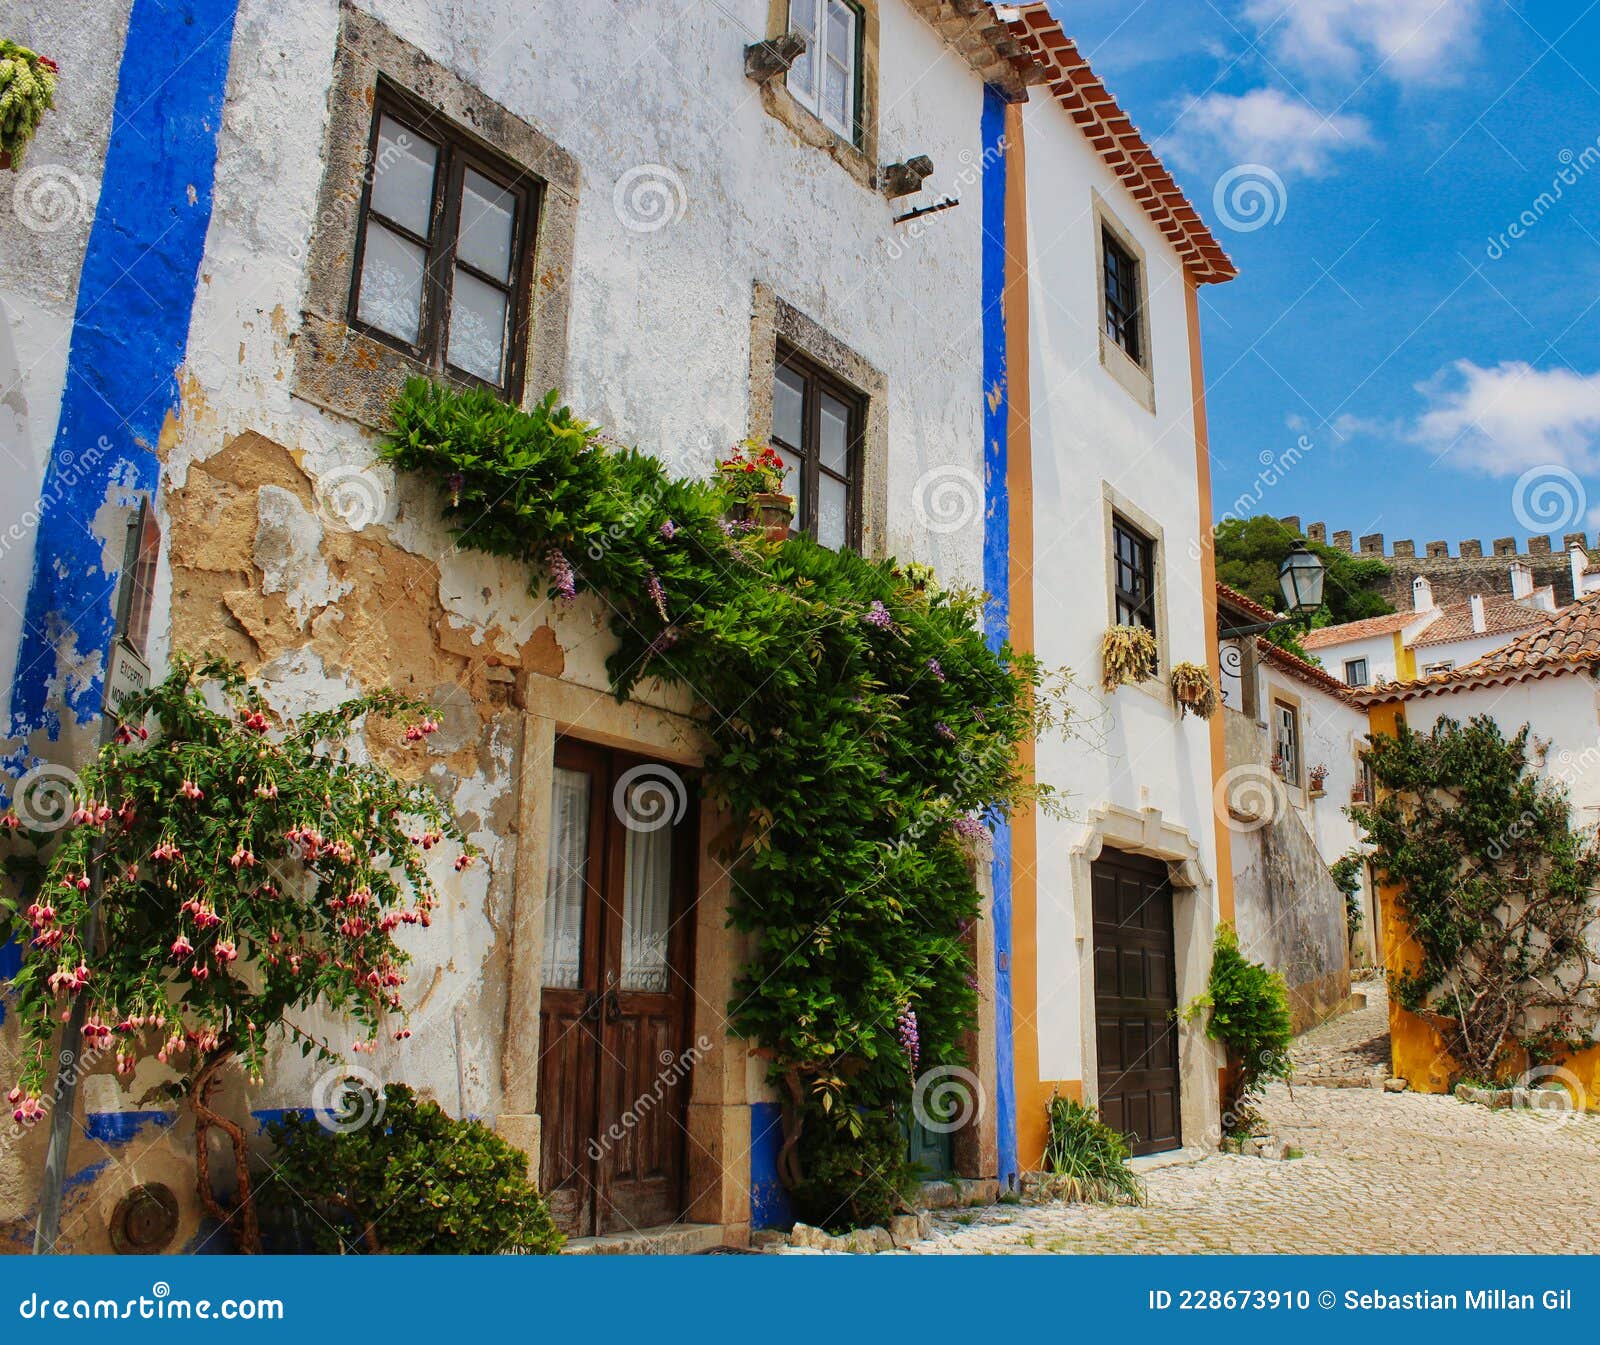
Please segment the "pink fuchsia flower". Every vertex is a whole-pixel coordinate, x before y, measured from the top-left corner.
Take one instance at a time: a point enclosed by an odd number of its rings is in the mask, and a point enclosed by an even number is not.
[[[235,942],[231,940],[222,940],[215,945],[214,954],[222,963],[230,963],[237,960],[239,954]]]
[[[256,863],[256,858],[253,853],[241,843],[229,859],[229,863],[236,871],[242,867],[254,867]]]
[[[169,861],[177,859],[181,853],[180,848],[170,841],[165,841],[156,847],[152,852],[152,857],[159,861]]]
[[[394,1040],[399,1041],[405,1040],[410,1038],[412,1034],[410,1028],[403,1028],[393,1033]]]
[[[13,1113],[13,1120],[21,1124],[32,1125],[45,1115],[45,1109],[37,1096],[28,1096],[23,1098]]]
[[[13,812],[8,811],[2,816],[0,816],[0,826],[4,826],[7,830],[14,831],[20,828],[22,825],[21,819]]]
[[[450,474],[447,479],[447,483],[451,492],[451,499],[452,507],[459,507],[461,491],[465,483],[464,474],[458,471]]]
[[[182,797],[192,800],[198,800],[204,797],[204,791],[191,779],[185,779],[180,786],[179,792]]]
[[[256,791],[256,796],[266,799],[276,799],[279,793],[278,788],[275,783],[270,783],[257,787]]]
[[[470,854],[463,853],[456,860],[454,866],[456,872],[462,872],[471,867],[474,862],[474,857]]]
[[[260,711],[253,711],[243,716],[242,721],[245,727],[257,733],[265,733],[269,727],[269,722]]]
[[[190,956],[195,950],[185,934],[180,934],[171,946],[170,953],[173,958],[181,960]]]

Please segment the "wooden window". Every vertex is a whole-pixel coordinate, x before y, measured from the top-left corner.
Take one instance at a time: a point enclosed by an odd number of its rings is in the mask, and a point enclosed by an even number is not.
[[[372,122],[369,178],[362,196],[349,315],[350,324],[410,354],[434,371],[489,388],[514,401],[520,398],[528,321],[529,267],[539,202],[539,184],[532,176],[485,150],[435,112],[381,86]]]
[[[804,34],[808,46],[788,70],[787,85],[792,96],[836,133],[854,145],[860,142],[859,91],[862,15],[856,7],[845,0],[789,0],[789,30]]]
[[[1281,764],[1281,776],[1287,784],[1296,786],[1300,785],[1301,769],[1301,755],[1299,713],[1295,705],[1282,701],[1274,701],[1274,751]]]
[[[1154,541],[1119,517],[1113,517],[1113,552],[1115,605],[1117,625],[1141,626],[1154,632],[1156,628],[1154,566]]]
[[[1345,682],[1352,687],[1366,687],[1369,682],[1368,661],[1364,658],[1345,660],[1344,666]]]
[[[860,394],[787,346],[779,346],[774,378],[772,440],[786,467],[784,490],[795,497],[795,527],[831,549],[859,548],[861,541],[861,443],[865,401]]]
[[[1102,228],[1102,245],[1104,265],[1105,317],[1107,336],[1137,364],[1144,364],[1140,327],[1140,286],[1139,263],[1108,229]]]

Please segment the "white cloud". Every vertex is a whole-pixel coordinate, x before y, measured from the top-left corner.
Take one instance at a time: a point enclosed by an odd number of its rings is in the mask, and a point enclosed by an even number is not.
[[[1275,57],[1310,75],[1355,76],[1370,68],[1399,84],[1434,85],[1455,81],[1476,53],[1484,0],[1244,0],[1243,16],[1260,27]]]
[[[1410,438],[1436,454],[1446,454],[1446,463],[1498,476],[1519,474],[1531,468],[1555,465],[1580,473],[1600,470],[1600,372],[1586,375],[1562,368],[1538,370],[1523,362],[1506,362],[1486,369],[1469,360],[1460,360],[1418,388],[1430,405],[1413,426]]]
[[[1215,163],[1218,152],[1230,162],[1262,164],[1278,172],[1317,176],[1327,170],[1335,153],[1371,143],[1368,121],[1351,113],[1324,117],[1309,104],[1273,88],[1261,88],[1239,95],[1211,92],[1189,103],[1164,145],[1178,161],[1196,168]]]

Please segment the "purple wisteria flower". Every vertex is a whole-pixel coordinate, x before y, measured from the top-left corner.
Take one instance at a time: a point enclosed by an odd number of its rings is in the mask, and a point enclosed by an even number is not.
[[[946,676],[937,658],[929,658],[926,663],[927,671],[938,681],[942,683],[947,680]]]
[[[920,1037],[917,1017],[914,1009],[908,1005],[897,1017],[897,1035],[913,1071],[917,1068],[920,1057]]]
[[[895,624],[891,615],[881,601],[874,599],[863,619],[869,624],[881,629],[893,629]]]
[[[458,471],[450,474],[448,482],[452,498],[452,507],[460,507],[460,495],[465,482],[464,474]]]
[[[655,572],[651,570],[647,583],[647,590],[661,617],[664,622],[669,620],[664,588],[659,577]]]
[[[677,528],[673,520],[669,518],[660,525],[659,532],[661,537],[666,540],[672,540],[675,535]]]
[[[987,835],[987,829],[982,822],[975,814],[966,813],[957,816],[953,821],[952,825],[957,834],[965,840],[974,840],[979,839]]]
[[[945,722],[941,721],[933,726],[936,734],[948,741],[955,742],[957,738],[955,731]]]
[[[576,574],[570,562],[559,548],[551,548],[547,554],[546,560],[557,595],[557,600],[563,604],[569,603],[575,598],[577,590]]]

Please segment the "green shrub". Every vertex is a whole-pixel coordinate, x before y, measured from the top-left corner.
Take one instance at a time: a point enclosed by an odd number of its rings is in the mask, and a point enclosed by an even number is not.
[[[344,1117],[371,1116],[369,1123],[356,1129],[329,1131],[312,1114],[294,1113],[267,1128],[278,1149],[275,1176],[262,1198],[282,1214],[308,1204],[318,1217],[306,1221],[316,1250],[324,1252],[360,1251],[406,1254],[556,1253],[565,1241],[552,1222],[548,1205],[527,1176],[528,1157],[477,1120],[453,1120],[435,1102],[419,1100],[406,1085],[388,1084],[381,1098],[351,1081],[346,1083]]]
[[[917,1176],[908,1158],[906,1137],[897,1113],[885,1108],[863,1116],[860,1135],[844,1140],[834,1128],[816,1122],[805,1127],[799,1142],[800,1159],[804,1177],[790,1192],[797,1219],[835,1233],[885,1224],[890,1216],[906,1209],[917,1185]]]
[[[1334,883],[1345,897],[1347,932],[1352,940],[1364,923],[1364,912],[1360,895],[1360,874],[1364,862],[1360,852],[1353,850],[1343,855],[1330,866],[1329,871]]]
[[[1047,1105],[1049,1129],[1044,1154],[1044,1169],[1048,1176],[1047,1188],[1052,1194],[1073,1201],[1142,1204],[1144,1199],[1143,1181],[1128,1167],[1129,1148],[1125,1137],[1102,1120],[1095,1111],[1074,1100],[1053,1095]]]
[[[1291,1073],[1290,1046],[1294,1035],[1284,977],[1243,956],[1236,932],[1229,924],[1218,927],[1207,991],[1184,1009],[1187,1018],[1208,1010],[1207,1034],[1227,1047],[1236,1072],[1227,1096],[1223,1098],[1223,1127],[1227,1134],[1249,1133],[1256,1119],[1253,1103],[1270,1079],[1287,1079]]]

